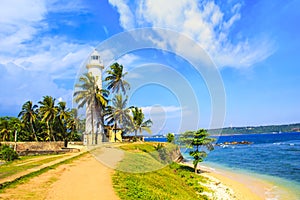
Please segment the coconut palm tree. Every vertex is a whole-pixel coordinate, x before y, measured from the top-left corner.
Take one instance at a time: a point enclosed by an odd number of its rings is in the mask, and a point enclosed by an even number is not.
[[[0,141],[10,141],[12,135],[12,131],[10,123],[10,118],[8,117],[1,117],[0,120]]]
[[[32,101],[28,101],[23,104],[22,109],[18,116],[19,117],[21,117],[21,120],[24,124],[29,125],[32,132],[33,136],[37,142],[38,140],[34,126],[37,116],[37,105],[33,105]]]
[[[108,76],[104,80],[109,82],[108,83],[107,89],[112,91],[114,94],[114,92],[118,93],[121,89],[124,95],[126,93],[126,89],[129,89],[130,87],[130,86],[128,82],[124,80],[124,78],[127,73],[123,73],[123,66],[118,64],[119,63],[115,63],[111,65],[110,68],[107,72]]]
[[[104,106],[107,106],[108,101],[107,99],[108,95],[108,91],[106,90],[99,89],[97,85],[97,78],[99,77],[95,77],[90,73],[84,73],[79,79],[79,83],[75,85],[77,89],[74,94],[76,104],[77,102],[78,104],[78,108],[82,108],[82,107],[86,106],[88,112],[89,110],[90,112],[91,122],[92,128],[91,133],[92,131],[92,135],[94,135],[94,120],[98,120],[99,119],[94,119],[95,113],[93,112],[98,112],[98,115],[100,119],[102,119]],[[103,126],[103,120],[100,120],[101,125]]]
[[[67,127],[70,132],[70,136],[69,139],[75,139],[76,133],[77,132],[80,121],[78,118],[78,113],[77,109],[73,109],[70,111],[70,115],[69,118],[67,122]]]
[[[71,114],[70,113],[69,109],[67,109],[66,104],[66,102],[59,102],[57,108],[58,106],[58,112],[56,118],[56,125],[57,123],[56,129],[60,134],[61,139],[64,140],[65,144],[65,147],[67,147],[68,137],[68,130],[67,126],[68,122],[69,119]]]
[[[135,138],[137,138],[137,135],[138,131],[141,135],[142,131],[145,131],[151,134],[152,132],[150,128],[152,124],[152,121],[149,119],[145,121],[144,120],[144,113],[143,113],[141,108],[136,107],[132,107],[132,109],[131,109],[133,117],[132,116],[133,122],[133,127],[132,125],[133,130],[135,133]]]
[[[127,103],[128,99],[127,96],[123,101],[123,97],[121,94],[117,94],[112,100],[112,106],[108,106],[106,110],[106,119],[108,122],[109,123],[114,123],[114,129],[120,128],[125,129],[127,125],[131,126],[132,122],[132,118],[130,114],[130,108],[127,107]]]
[[[55,142],[55,137],[52,133],[52,125],[56,116],[58,112],[58,108],[59,107],[55,106],[55,101],[56,99],[50,96],[45,96],[44,95],[43,100],[38,102],[40,105],[39,112],[42,118],[41,122],[46,122],[47,132],[47,136],[46,140],[51,140],[51,137]]]

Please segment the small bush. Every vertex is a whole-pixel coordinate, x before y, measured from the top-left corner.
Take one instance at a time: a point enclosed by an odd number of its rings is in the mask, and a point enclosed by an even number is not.
[[[172,143],[174,143],[175,139],[175,137],[173,133],[168,133],[167,136],[167,142]]]
[[[7,145],[3,145],[5,146],[1,146],[0,149],[0,159],[7,161],[12,161],[16,159],[18,159],[18,155],[17,152],[12,149]]]

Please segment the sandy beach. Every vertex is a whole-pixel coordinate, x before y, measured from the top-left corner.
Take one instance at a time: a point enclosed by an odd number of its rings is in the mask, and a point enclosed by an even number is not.
[[[232,172],[224,169],[218,168],[213,168],[201,165],[198,167],[204,172],[200,175],[210,178],[211,182],[208,187],[215,191],[215,196],[212,198],[219,199],[227,199],[260,200],[281,200],[298,199],[298,197],[286,188],[279,187],[278,185],[256,177],[251,174],[244,174],[236,172]]]

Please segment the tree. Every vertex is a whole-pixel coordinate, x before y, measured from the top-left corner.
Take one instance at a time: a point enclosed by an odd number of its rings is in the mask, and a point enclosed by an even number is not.
[[[12,132],[13,134],[12,128],[10,124],[10,117],[1,117],[0,120],[0,141],[11,141],[12,137]]]
[[[21,117],[21,121],[26,125],[30,126],[31,131],[32,131],[33,136],[37,142],[38,140],[34,126],[37,116],[37,110],[36,110],[38,106],[37,105],[33,105],[32,101],[28,101],[23,104],[22,109],[18,116],[19,117]]]
[[[67,128],[68,121],[70,117],[70,112],[68,108],[67,110],[66,103],[67,102],[59,102],[58,105],[58,112],[56,117],[57,127],[57,128],[61,135],[60,135],[62,140],[64,141],[64,146],[67,147],[68,139],[68,126]]]
[[[151,134],[152,132],[150,128],[152,124],[152,121],[149,119],[145,121],[144,120],[144,113],[143,113],[141,108],[136,107],[132,107],[132,109],[131,109],[133,117],[132,116],[133,122],[133,130],[135,133],[135,138],[137,138],[137,133],[139,132],[141,135],[142,131],[145,131]]]
[[[114,92],[118,93],[121,89],[124,95],[126,93],[126,89],[129,89],[130,87],[130,86],[128,82],[124,80],[124,78],[127,73],[123,73],[123,65],[119,65],[118,63],[115,63],[111,65],[110,68],[107,72],[108,76],[105,79],[105,81],[108,81],[108,85],[107,88],[108,90],[112,90],[113,94]]]
[[[167,136],[167,142],[172,143],[174,143],[175,137],[173,133],[168,133]]]
[[[58,112],[58,108],[59,107],[55,106],[55,98],[54,98],[50,96],[44,96],[42,101],[37,102],[41,105],[39,109],[39,112],[42,118],[41,122],[46,122],[47,132],[47,136],[48,137],[45,139],[50,141],[52,138],[54,142],[55,141],[55,137],[53,133],[52,132],[52,124],[53,124],[55,119]]]
[[[195,173],[197,173],[197,167],[198,163],[203,161],[203,160],[207,155],[206,151],[200,149],[200,147],[204,147],[208,150],[210,151],[214,149],[213,148],[212,142],[216,141],[215,140],[214,138],[210,138],[208,137],[209,135],[206,130],[202,129],[200,129],[194,132],[194,136],[191,144],[194,148],[194,150],[192,151],[190,151],[190,155],[194,158],[193,162]]]
[[[98,120],[93,118],[97,115],[97,111],[99,116],[101,125],[103,126],[103,110],[106,106],[108,102],[107,98],[109,94],[107,90],[100,90],[97,85],[97,77],[95,77],[90,73],[84,73],[79,79],[79,83],[74,86],[79,90],[76,90],[74,94],[76,104],[77,102],[78,104],[78,108],[82,108],[82,107],[86,106],[87,112],[89,111],[90,112],[91,124],[91,132],[93,136],[95,134],[94,127],[94,120]]]
[[[127,100],[128,102],[127,96],[123,101],[123,97],[121,94],[117,94],[112,100],[112,106],[108,106],[106,110],[106,119],[108,122],[108,124],[113,123],[114,123],[114,129],[116,130],[118,127],[119,125],[119,128],[126,128],[126,126],[131,126],[132,122],[131,116],[130,113],[130,108],[127,107]]]
[[[78,117],[78,113],[77,109],[72,109],[70,112],[70,116],[67,122],[67,127],[70,132],[68,139],[73,140],[79,140],[79,135],[78,137],[77,131],[79,127],[80,123],[80,121]]]

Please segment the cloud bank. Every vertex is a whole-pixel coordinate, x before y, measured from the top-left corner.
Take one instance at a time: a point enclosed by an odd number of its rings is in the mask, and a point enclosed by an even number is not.
[[[242,4],[240,3],[229,4],[224,8],[212,1],[203,1],[199,2],[192,0],[179,0],[175,1],[169,0],[160,1],[156,0],[148,0],[136,1],[129,6],[127,0],[109,0],[110,4],[116,8],[120,15],[119,22],[124,30],[130,30],[134,28],[151,27],[167,28],[185,34],[201,45],[204,50],[209,54],[218,67],[229,67],[242,68],[249,67],[264,60],[274,53],[275,49],[272,40],[266,37],[258,37],[250,38],[233,35],[232,30],[237,22],[242,18],[241,12]],[[169,40],[168,36],[164,36],[164,41],[173,47],[175,52],[178,45]],[[181,51],[190,51],[189,47],[180,44]]]
[[[20,0],[10,0],[1,3],[0,12],[0,67],[1,75],[0,84],[4,87],[0,90],[4,94],[1,98],[1,112],[7,113],[12,115],[17,113],[24,102],[28,100],[32,100],[36,102],[46,95],[52,95],[57,98],[60,98],[70,103],[73,89],[60,86],[55,81],[66,81],[74,79],[79,65],[86,57],[92,49],[89,45],[81,44],[78,42],[60,35],[52,34],[51,29],[47,20],[48,15],[52,13],[83,12],[84,8],[81,4],[76,1],[68,2],[60,1],[32,0],[34,1]],[[6,108],[14,108],[9,110]]]

